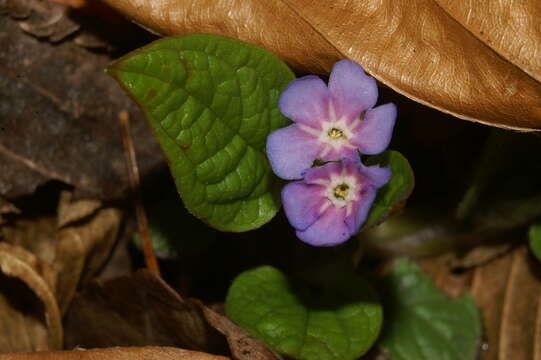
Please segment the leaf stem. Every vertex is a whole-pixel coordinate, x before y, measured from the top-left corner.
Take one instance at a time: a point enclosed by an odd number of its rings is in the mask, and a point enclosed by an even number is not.
[[[126,111],[121,111],[118,115],[127,164],[130,184],[134,205],[138,228],[143,244],[143,252],[147,269],[157,276],[161,276],[159,266],[155,254],[153,246],[150,240],[150,236],[148,222],[142,200],[140,189],[140,178],[133,141],[130,130],[129,115]]]

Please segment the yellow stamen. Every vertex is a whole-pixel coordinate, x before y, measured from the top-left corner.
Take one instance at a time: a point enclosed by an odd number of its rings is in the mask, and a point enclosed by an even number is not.
[[[347,184],[344,183],[339,185],[334,188],[334,196],[337,198],[344,200],[346,197],[348,193],[349,187]]]
[[[337,139],[343,137],[345,137],[343,131],[339,129],[335,128],[331,128],[328,132],[328,136],[332,138],[333,139]]]

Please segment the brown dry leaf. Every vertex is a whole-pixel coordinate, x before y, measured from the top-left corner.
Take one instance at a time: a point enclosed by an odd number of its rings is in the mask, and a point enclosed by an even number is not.
[[[236,325],[226,317],[205,306],[200,301],[195,302],[199,305],[208,323],[225,336],[229,345],[232,356],[235,360],[277,360],[279,359],[269,348]]]
[[[184,299],[162,280],[144,269],[131,275],[103,281],[96,281],[89,284],[82,293],[75,297],[65,319],[66,347],[71,348],[77,346],[88,348],[118,346],[142,346],[146,345],[173,346],[213,352],[224,348],[223,338],[207,324],[198,306],[188,300]]]
[[[480,309],[483,323],[484,343],[481,354],[481,360],[541,360],[541,266],[528,252],[527,248],[523,246],[508,254],[460,275],[452,274],[443,262],[424,261],[420,264],[433,276],[436,284],[444,291],[451,295],[457,295],[466,290],[470,292]]]
[[[3,215],[10,214],[16,214],[20,213],[20,210],[14,205],[8,201],[0,197],[0,225],[1,225],[6,222],[3,216]]]
[[[43,216],[29,219],[24,218],[16,219],[0,228],[4,240],[10,244],[20,246],[39,257],[43,261],[49,265],[53,263],[55,255],[57,225],[57,220],[55,216]]]
[[[0,352],[33,351],[62,350],[63,333],[61,315],[50,284],[52,280],[52,270],[42,261],[32,254],[20,247],[1,242],[0,247],[0,328],[5,329],[0,339]]]
[[[113,208],[102,207],[101,202],[93,200],[82,200],[71,202],[71,193],[65,191],[61,197],[58,212],[58,225],[57,242],[55,248],[55,256],[53,266],[58,274],[58,281],[55,291],[61,311],[65,313],[75,293],[78,286],[82,286],[89,282],[102,267],[109,256],[118,237],[122,219],[122,214],[120,210]]]
[[[31,353],[11,354],[0,354],[0,360],[227,360],[227,357],[219,356],[176,348],[168,347],[156,347],[148,346],[146,347],[119,347],[104,349],[81,350],[57,352]]]
[[[160,149],[137,107],[118,86],[114,81],[102,72],[112,59],[104,54],[91,53],[70,41],[55,45],[35,39],[21,31],[16,21],[6,16],[0,16],[0,100],[0,173],[0,195],[9,200],[33,193],[37,187],[51,180],[57,180],[75,187],[79,195],[95,198],[117,198],[125,196],[128,188],[127,170],[117,120],[118,113],[126,110],[129,114],[142,178],[165,165]]]
[[[256,1],[220,0],[193,1],[159,0],[104,0],[109,4],[150,30],[166,35],[200,32],[223,34],[265,47],[281,57],[298,70],[317,73],[328,72],[333,62],[345,57],[358,61],[369,73],[398,92],[414,100],[461,118],[500,127],[524,130],[541,130],[541,6],[539,0],[517,0],[510,2],[491,2],[488,11],[485,2],[433,0],[384,0],[315,2],[307,0]]]
[[[39,38],[46,38],[52,42],[57,42],[61,41],[79,30],[80,26],[67,15],[69,9],[64,6],[47,1],[29,0],[20,0],[13,2],[8,0],[7,3],[0,1],[0,9],[11,16],[20,20],[19,25],[22,30]]]
[[[45,279],[53,291],[63,314],[65,312],[78,287],[82,286],[95,276],[110,255],[118,236],[122,221],[122,213],[116,208],[103,207],[101,201],[91,200],[84,200],[72,201],[72,192],[63,192],[59,203],[57,216],[44,216],[32,219],[19,219],[2,227],[1,232],[6,243],[20,246],[34,254],[51,267],[53,273]]]
[[[511,256],[502,258],[488,266],[479,268],[475,273],[471,291],[481,307],[484,321],[488,332],[490,328],[499,328],[498,336],[494,338],[493,343],[488,342],[488,351],[482,359],[487,360],[491,359],[536,360],[541,359],[539,344],[541,340],[541,321],[539,309],[541,297],[541,268],[534,258],[529,254],[527,248],[523,247],[516,250]]]
[[[506,242],[498,242],[488,243],[486,242],[478,245],[465,251],[455,251],[444,255],[443,257],[451,268],[458,269],[463,269],[481,265],[487,263],[493,259],[499,257],[513,249],[517,245],[508,241]]]

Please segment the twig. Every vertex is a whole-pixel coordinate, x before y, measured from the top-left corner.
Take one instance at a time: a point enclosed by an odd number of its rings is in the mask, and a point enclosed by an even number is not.
[[[130,186],[132,192],[139,233],[141,237],[143,245],[143,250],[146,266],[155,275],[160,276],[160,271],[153,246],[150,240],[149,228],[147,219],[144,208],[140,191],[140,180],[133,140],[130,131],[129,114],[125,111],[121,111],[118,116],[120,124],[123,142],[129,173]]]

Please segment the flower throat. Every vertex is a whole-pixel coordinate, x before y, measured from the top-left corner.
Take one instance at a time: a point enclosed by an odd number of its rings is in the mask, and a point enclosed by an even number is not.
[[[343,137],[345,137],[343,131],[339,129],[335,128],[331,128],[327,133],[329,137],[333,139],[337,139]]]
[[[347,184],[344,183],[339,185],[334,188],[334,195],[336,198],[344,200],[346,197],[348,193],[349,187]]]

